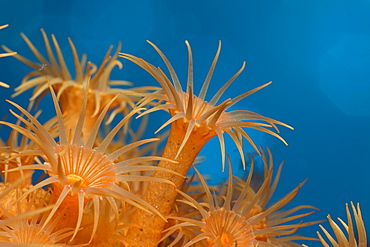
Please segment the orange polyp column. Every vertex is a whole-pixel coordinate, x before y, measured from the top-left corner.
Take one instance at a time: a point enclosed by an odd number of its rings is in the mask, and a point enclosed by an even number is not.
[[[84,98],[85,90],[79,86],[71,87],[66,89],[61,95],[59,99],[64,118],[65,129],[75,129],[77,125],[78,120],[81,114]],[[92,116],[95,111],[95,107],[96,105],[93,93],[89,93],[88,99],[88,103],[86,107],[86,110],[83,128],[83,133],[86,134],[90,133],[98,116],[98,114],[93,119]]]
[[[189,169],[202,148],[215,134],[213,131],[207,131],[204,133],[196,127],[193,131],[177,158],[176,155],[184,139],[186,131],[187,124],[184,123],[182,118],[172,123],[169,137],[164,150],[163,157],[177,161],[177,164],[164,161],[160,161],[158,167],[165,168],[176,172],[184,176],[187,174]],[[148,213],[141,210],[135,210],[133,217],[133,225],[128,232],[127,236],[130,246],[151,247],[157,246],[159,240],[166,222],[157,215]],[[176,186],[175,188],[167,183],[155,182],[150,182],[147,190],[143,198],[147,202],[159,211],[165,218],[170,212],[177,195],[176,189],[179,189],[186,178],[180,176],[164,172],[156,172],[153,177],[165,179],[173,182]]]
[[[55,231],[66,228],[70,228],[74,229],[76,227],[78,216],[78,199],[77,194],[73,196],[69,193],[64,199],[56,211],[53,217],[54,219],[58,217],[61,217],[54,229],[54,231]],[[51,203],[55,204],[55,203],[58,199],[62,191],[63,187],[58,183],[55,183],[51,186],[53,186],[53,191],[51,199]]]

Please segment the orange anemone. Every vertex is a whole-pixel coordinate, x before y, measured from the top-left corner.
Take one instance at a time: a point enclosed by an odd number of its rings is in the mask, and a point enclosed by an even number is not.
[[[122,86],[132,86],[132,83],[124,80],[110,80],[111,71],[117,66],[122,69],[122,63],[117,60],[118,54],[122,48],[120,42],[115,52],[111,56],[112,46],[107,51],[100,66],[99,67],[91,62],[87,62],[87,57],[85,53],[80,59],[74,44],[70,38],[68,40],[71,48],[74,61],[75,78],[73,78],[67,66],[62,51],[56,38],[52,33],[51,38],[57,55],[55,58],[51,43],[47,35],[43,29],[41,30],[47,53],[48,58],[45,58],[41,53],[25,35],[21,33],[22,37],[39,62],[34,62],[18,54],[13,54],[15,58],[34,69],[26,75],[22,80],[21,85],[15,88],[15,92],[12,96],[16,96],[34,87],[35,87],[33,94],[30,100],[31,105],[38,103],[49,90],[49,84],[51,84],[57,95],[64,115],[69,117],[66,121],[66,125],[72,127],[76,124],[74,120],[78,119],[79,111],[83,101],[84,85],[89,83],[89,102],[87,110],[89,118],[97,118],[105,105],[117,94],[132,91],[140,93],[158,89],[154,87],[148,87],[130,88],[130,90],[118,88]],[[112,103],[109,110],[115,109],[111,113],[108,122],[112,121],[115,116],[120,113],[128,114],[135,104],[142,97],[124,94],[120,94],[116,101]],[[89,121],[85,121],[84,132],[90,133],[93,126]],[[2,46],[5,51],[12,52],[8,47]]]
[[[204,136],[218,136],[220,142],[223,168],[224,168],[225,152],[225,147],[223,133],[228,133],[235,143],[240,153],[245,169],[245,164],[242,143],[242,137],[246,138],[258,153],[259,151],[254,142],[243,128],[250,128],[259,130],[272,135],[280,139],[286,144],[285,140],[276,133],[269,129],[271,127],[278,131],[277,125],[281,125],[293,129],[292,127],[286,124],[251,111],[243,110],[225,111],[241,100],[269,85],[271,82],[265,84],[231,99],[228,99],[218,105],[216,104],[226,90],[245,68],[245,62],[236,74],[231,77],[209,101],[204,100],[221,50],[221,41],[219,44],[215,57],[198,96],[193,93],[193,66],[192,51],[189,42],[185,40],[188,50],[189,57],[188,70],[188,78],[185,92],[182,88],[181,84],[170,62],[158,47],[152,43],[148,41],[163,59],[171,75],[172,81],[168,78],[162,70],[147,62],[143,59],[129,54],[120,53],[120,56],[130,60],[144,69],[148,72],[158,81],[162,88],[162,90],[149,94],[140,102],[139,106],[143,106],[152,101],[157,100],[160,102],[165,102],[142,113],[140,116],[159,110],[170,110],[171,118],[160,127],[157,131],[172,123],[181,121],[184,129],[185,127],[185,135],[176,154],[178,156],[190,138],[192,133],[199,133],[191,137],[200,139]],[[176,125],[172,124],[173,129]]]
[[[88,138],[84,138],[82,130],[87,101],[86,93],[79,118],[74,133],[70,135],[70,130],[65,128],[64,121],[54,91],[51,89],[58,121],[58,127],[59,141],[57,142],[35,117],[18,105],[9,101],[13,105],[29,119],[22,117],[11,110],[11,113],[27,126],[27,129],[17,125],[1,121],[0,123],[9,126],[26,136],[38,145],[39,150],[25,152],[29,155],[40,156],[46,161],[42,164],[30,165],[10,170],[29,169],[40,169],[46,171],[50,177],[40,182],[21,197],[23,197],[37,189],[52,184],[55,205],[44,224],[46,226],[53,216],[63,208],[70,208],[70,215],[66,214],[63,222],[67,224],[76,223],[75,231],[73,237],[76,235],[82,221],[84,204],[92,198],[94,206],[94,235],[97,228],[100,197],[105,196],[114,208],[118,208],[113,198],[120,199],[141,209],[151,214],[155,213],[164,220],[163,216],[154,208],[146,202],[115,183],[122,182],[128,188],[128,182],[142,180],[162,182],[172,184],[167,180],[141,176],[130,175],[129,172],[159,170],[164,172],[168,170],[152,166],[136,165],[145,162],[158,160],[173,161],[156,156],[138,157],[116,162],[117,158],[134,148],[140,145],[158,140],[156,138],[138,141],[122,147],[110,154],[106,154],[107,147],[121,127],[129,120],[131,116],[142,109],[135,109],[119,122],[97,147],[94,147],[96,137],[104,117],[110,106],[117,96],[110,101],[104,108],[94,125],[93,130]]]
[[[311,212],[294,215],[298,210],[305,209],[317,209],[311,206],[300,206],[284,211],[277,211],[290,202],[297,194],[302,184],[301,184],[281,199],[270,206],[266,207],[267,203],[271,197],[277,183],[280,171],[271,186],[273,166],[269,166],[264,152],[262,149],[263,160],[265,168],[265,177],[263,182],[259,189],[255,191],[251,186],[254,164],[253,160],[247,180],[243,184],[241,192],[233,181],[231,165],[229,160],[229,177],[225,196],[222,192],[218,197],[212,195],[209,188],[201,174],[196,170],[207,196],[206,201],[198,201],[181,191],[177,191],[186,199],[178,201],[188,204],[199,211],[201,219],[182,217],[168,217],[184,223],[179,223],[165,230],[165,235],[163,239],[169,236],[175,232],[174,230],[179,230],[176,240],[180,241],[181,237],[185,236],[187,232],[193,231],[192,238],[187,237],[188,242],[183,243],[184,247],[194,246],[197,242],[203,246],[224,247],[276,246],[300,246],[291,240],[316,240],[312,238],[293,235],[297,230],[302,227],[318,223],[318,222],[297,223],[291,222],[314,213]],[[173,241],[170,246],[176,245],[176,241]],[[220,203],[221,198],[225,201]]]

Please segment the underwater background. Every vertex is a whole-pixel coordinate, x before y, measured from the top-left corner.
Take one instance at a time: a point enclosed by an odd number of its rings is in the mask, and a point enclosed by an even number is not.
[[[223,98],[234,97],[272,80],[272,85],[239,102],[235,108],[251,110],[293,126],[295,130],[281,128],[281,135],[290,145],[285,145],[275,138],[263,133],[252,133],[256,143],[269,146],[274,156],[275,169],[283,159],[285,163],[279,185],[272,202],[282,197],[304,180],[309,179],[289,207],[309,204],[322,209],[309,218],[313,220],[324,219],[327,214],[345,219],[345,202],[360,202],[366,227],[370,225],[370,14],[370,0],[342,1],[317,0],[225,1],[150,1],[82,1],[0,0],[0,24],[11,25],[0,32],[0,43],[35,61],[34,56],[18,33],[22,32],[45,54],[40,28],[44,28],[48,34],[55,33],[68,65],[72,68],[72,58],[67,37],[71,37],[79,53],[86,52],[90,61],[99,64],[109,46],[122,42],[123,52],[142,57],[156,66],[165,67],[159,56],[145,40],[150,40],[158,46],[170,60],[184,86],[187,73],[187,51],[184,41],[189,40],[193,50],[195,82],[195,93],[199,91],[217,49],[218,41],[222,39],[222,50],[209,90],[210,97],[247,61],[246,69],[224,94]],[[1,89],[0,118],[6,118],[9,114],[6,100],[10,98],[14,88],[20,84],[22,77],[31,70],[13,57],[0,59],[0,80],[11,85],[11,89]],[[218,140],[214,138],[200,154],[207,158],[199,167],[202,173],[212,175],[211,183],[221,182],[228,174],[221,174],[221,159]],[[115,69],[111,78],[132,81],[135,86],[158,85],[150,75],[135,65],[121,59],[124,64],[123,70]],[[243,174],[238,152],[233,143],[229,141],[226,145],[236,174]],[[166,112],[150,117],[150,124],[147,137],[152,137],[154,131],[167,120]],[[46,120],[55,114],[49,98],[44,98],[40,106],[43,111],[41,118]],[[302,235],[315,237],[318,225],[298,230]],[[25,107],[32,90],[13,99]],[[7,138],[8,129],[1,127],[1,138]],[[245,150],[253,154],[253,149],[245,144]],[[316,242],[304,242],[311,246],[321,246]]]

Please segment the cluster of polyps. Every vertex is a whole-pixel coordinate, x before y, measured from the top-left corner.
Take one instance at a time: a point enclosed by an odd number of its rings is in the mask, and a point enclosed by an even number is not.
[[[17,95],[31,88],[36,87],[30,102],[32,106],[50,91],[57,116],[42,125],[37,119],[39,113],[33,115],[16,103],[9,101],[21,114],[9,110],[18,119],[17,123],[0,121],[13,129],[12,136],[2,150],[1,161],[5,180],[0,193],[0,244],[10,242],[19,246],[39,245],[143,246],[298,246],[293,240],[309,240],[313,238],[293,235],[299,228],[317,223],[309,222],[287,223],[306,216],[313,212],[294,214],[300,209],[316,209],[311,206],[299,206],[288,210],[278,211],[293,199],[299,191],[300,185],[280,200],[271,205],[267,205],[277,185],[282,166],[273,180],[272,155],[258,149],[246,130],[252,128],[268,133],[285,142],[274,130],[278,131],[277,125],[292,128],[281,122],[247,110],[226,111],[234,104],[271,83],[270,82],[217,105],[222,95],[243,70],[246,63],[219,90],[210,100],[206,102],[206,95],[221,49],[221,42],[198,97],[193,90],[193,60],[190,44],[186,42],[189,56],[188,78],[185,92],[172,66],[158,47],[149,42],[163,59],[170,73],[171,79],[159,68],[138,57],[120,52],[120,46],[111,58],[109,49],[100,67],[88,62],[85,55],[80,59],[73,43],[69,38],[77,77],[72,78],[56,38],[52,34],[52,40],[57,54],[56,58],[46,33],[42,30],[48,56],[47,60],[26,37],[22,36],[40,63],[34,63],[3,46],[6,56],[12,55],[35,70],[25,76],[20,86],[15,89]],[[222,158],[222,171],[225,165],[226,151],[223,136],[225,132],[231,137],[239,151],[244,167],[246,163],[242,142],[245,138],[261,156],[264,166],[264,175],[259,188],[251,187],[254,162],[253,158],[247,179],[233,178],[229,162],[229,178],[226,187],[211,192],[202,175],[197,172],[201,186],[185,182],[188,171],[202,148],[212,137],[217,136],[220,142]],[[127,142],[125,135],[140,137],[129,126],[134,115],[142,116],[158,110],[168,110],[171,116],[157,131],[171,124],[170,132],[163,153],[154,152],[158,148],[146,148],[154,153],[146,155],[142,145],[156,142],[159,138]],[[152,75],[159,83],[161,88],[150,87],[123,89],[112,88],[111,85],[132,86],[126,81],[115,82],[109,79],[111,70],[116,66],[122,67],[119,56],[134,62]],[[352,221],[349,212],[348,241],[340,230],[333,227],[340,246],[366,245],[366,236],[359,208],[352,207],[359,232],[359,242],[355,240]],[[47,175],[34,184],[30,184],[29,173],[33,170],[42,170]],[[104,121],[113,127],[102,136],[101,129]],[[116,125],[111,121],[121,113],[124,117]],[[18,146],[14,132],[22,134],[21,142]],[[325,234],[333,244],[338,245],[324,229]],[[327,246],[323,237],[319,234],[322,243]],[[114,138],[120,132],[120,138]]]

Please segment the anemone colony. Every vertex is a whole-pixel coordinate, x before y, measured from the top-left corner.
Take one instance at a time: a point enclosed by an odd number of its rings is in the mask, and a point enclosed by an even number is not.
[[[192,51],[189,42],[185,41],[188,52],[188,76],[185,91],[171,63],[157,46],[149,42],[163,60],[169,72],[169,77],[161,69],[136,56],[121,52],[120,43],[112,56],[112,46],[107,52],[100,66],[88,61],[85,54],[80,58],[72,41],[68,39],[73,56],[75,76],[71,75],[55,36],[51,34],[51,41],[46,33],[41,30],[45,45],[47,57],[40,52],[25,35],[21,35],[39,62],[34,62],[3,46],[4,52],[0,57],[12,56],[32,68],[15,90],[14,97],[34,87],[27,110],[13,101],[8,100],[10,111],[16,118],[17,122],[0,121],[1,125],[11,127],[11,132],[7,141],[1,141],[0,165],[2,172],[0,203],[0,246],[116,246],[224,246],[299,246],[298,242],[313,240],[319,241],[325,246],[367,246],[366,233],[359,206],[351,205],[354,222],[347,204],[348,224],[341,220],[342,229],[328,216],[335,237],[321,226],[322,232],[315,238],[297,235],[299,228],[314,225],[322,221],[308,221],[304,218],[316,211],[316,207],[305,205],[286,209],[286,205],[296,196],[304,182],[275,203],[270,200],[277,186],[282,168],[282,162],[274,175],[273,153],[267,148],[257,147],[248,133],[248,129],[256,129],[276,137],[286,143],[279,133],[278,126],[293,128],[284,123],[247,110],[228,110],[237,102],[267,86],[270,82],[218,104],[224,92],[243,70],[246,63],[207,101],[207,92],[221,49],[221,42],[198,95],[194,90],[193,69]],[[209,187],[205,178],[194,166],[198,154],[205,144],[216,135],[219,141],[222,158],[220,172],[227,168],[228,180],[223,186]],[[122,61],[128,60],[139,66],[156,79],[160,87],[133,87],[131,82],[110,80],[110,73],[115,66],[122,67]],[[141,139],[148,122],[148,114],[157,111],[167,111],[171,116],[158,129],[156,133],[169,126],[170,130],[150,139]],[[247,175],[239,178],[232,175],[232,164],[226,154],[224,133],[228,134],[235,144]],[[56,116],[42,124],[38,119],[42,111],[35,111],[43,97],[51,94]],[[246,158],[242,139],[247,140],[259,156]],[[264,170],[262,176],[253,176],[256,160],[260,160]],[[43,175],[34,175],[31,183],[34,170],[40,170]],[[134,127],[137,122],[136,118],[141,118],[140,127]],[[188,174],[191,167],[196,171],[193,175]],[[158,144],[162,141],[167,141],[163,148]]]

